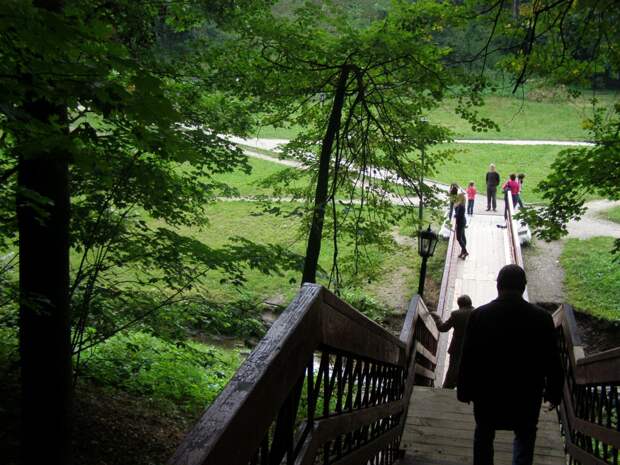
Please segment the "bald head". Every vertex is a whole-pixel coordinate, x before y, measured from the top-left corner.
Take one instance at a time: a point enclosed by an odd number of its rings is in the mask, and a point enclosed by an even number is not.
[[[520,266],[512,264],[503,267],[499,272],[497,278],[497,288],[499,293],[510,292],[517,292],[521,294],[525,291],[526,284],[527,284],[525,272]]]

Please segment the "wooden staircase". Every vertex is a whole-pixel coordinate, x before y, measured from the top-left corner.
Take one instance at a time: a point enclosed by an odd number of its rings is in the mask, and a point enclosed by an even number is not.
[[[398,463],[404,465],[472,465],[472,452],[474,425],[472,406],[456,401],[456,390],[430,388],[415,386],[400,447],[406,450],[405,457]],[[560,427],[556,412],[548,412],[543,408],[539,419],[534,465],[565,465],[564,445],[560,432]],[[512,461],[512,432],[498,430],[495,441],[495,465],[510,465]]]

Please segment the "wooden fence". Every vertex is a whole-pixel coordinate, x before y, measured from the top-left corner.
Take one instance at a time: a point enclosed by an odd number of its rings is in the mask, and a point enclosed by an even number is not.
[[[435,325],[419,295],[412,300],[399,338],[370,320],[321,286],[306,284],[239,369],[231,381],[183,441],[168,465],[262,465],[357,464],[390,465],[398,459],[400,441],[414,384],[433,385],[438,333]]]
[[[554,320],[558,333],[558,337],[566,379],[560,413],[560,421],[565,439],[566,451],[570,458],[569,464],[592,465],[618,465],[620,444],[620,347],[600,353],[585,357],[578,334],[572,307],[564,303],[554,314]]]

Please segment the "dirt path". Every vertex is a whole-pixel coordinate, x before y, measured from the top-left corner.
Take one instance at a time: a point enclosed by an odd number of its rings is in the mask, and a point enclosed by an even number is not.
[[[586,203],[587,210],[583,218],[579,221],[573,221],[569,223],[567,227],[568,231],[568,238],[574,238],[585,239],[597,236],[603,236],[620,237],[620,224],[609,221],[599,216],[600,212],[616,206],[620,206],[620,201],[613,202],[606,200],[597,200]]]
[[[528,278],[528,290],[531,300],[535,302],[564,302],[566,296],[563,288],[564,272],[559,261],[566,239],[549,242],[533,239],[531,246],[523,249],[525,265]],[[569,233],[568,238],[586,239],[598,236],[620,237],[620,225],[602,218],[598,214],[602,211],[615,206],[620,205],[620,201],[613,202],[602,199],[586,203],[587,211],[583,218],[579,221],[571,221],[567,227]]]
[[[552,146],[593,146],[594,144],[590,142],[578,141],[542,140],[529,140],[517,139],[513,140],[483,139],[455,139],[454,143],[473,144],[487,144],[506,145],[529,146],[551,145]],[[272,151],[279,151],[281,146],[285,145],[290,141],[286,139],[250,138],[241,138],[233,136],[226,136],[232,142]]]

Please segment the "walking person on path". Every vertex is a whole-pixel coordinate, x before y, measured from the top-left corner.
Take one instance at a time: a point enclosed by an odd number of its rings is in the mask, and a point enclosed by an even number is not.
[[[473,215],[475,198],[477,192],[474,181],[471,181],[468,186],[466,190],[467,198],[467,214],[469,215]]]
[[[456,238],[458,242],[461,247],[461,252],[458,257],[464,259],[470,254],[467,251],[466,246],[465,227],[466,229],[465,206],[465,195],[461,193],[457,195],[455,203],[456,233]]]
[[[494,164],[489,164],[489,170],[486,174],[485,181],[486,179],[487,195],[487,207],[486,212],[491,210],[496,211],[497,205],[496,194],[497,196],[497,187],[500,183],[500,176],[497,172]]]
[[[450,358],[449,366],[442,388],[447,389],[454,389],[457,384],[458,375],[460,363],[465,332],[469,318],[474,309],[472,305],[471,298],[467,295],[461,295],[457,300],[458,310],[452,311],[449,318],[446,322],[442,322],[441,318],[436,312],[431,312],[431,316],[434,318],[437,328],[441,332],[446,332],[453,328],[454,329],[450,345],[448,351]]]
[[[563,383],[563,371],[555,334],[555,328],[551,315],[542,309],[525,301],[522,296],[526,286],[526,276],[524,270],[516,265],[507,265],[500,270],[497,279],[498,298],[472,311],[466,331],[457,386],[457,399],[463,402],[473,402],[476,425],[474,436],[474,465],[493,465],[493,444],[496,430],[514,430],[513,465],[532,465],[538,419],[543,398],[554,408],[561,402]]]
[[[523,202],[521,198],[521,193],[523,189],[523,183],[525,176],[525,174],[521,173],[517,175],[517,181],[519,185],[519,192],[517,195],[517,202],[519,206],[519,208],[523,208]]]
[[[453,212],[454,212],[454,205],[456,201],[456,198],[459,192],[459,188],[458,184],[454,183],[453,182],[450,186],[449,191],[449,208],[448,223],[451,224]]]

